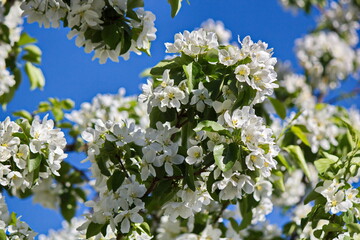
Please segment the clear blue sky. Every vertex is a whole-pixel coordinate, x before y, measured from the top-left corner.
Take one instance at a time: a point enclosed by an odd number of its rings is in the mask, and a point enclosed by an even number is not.
[[[190,6],[183,0],[183,7],[178,15],[172,20],[170,16],[170,8],[166,0],[145,0],[146,9],[153,11],[157,17],[155,24],[158,30],[156,40],[152,45],[152,57],[132,55],[129,61],[121,61],[117,63],[109,62],[103,66],[91,60],[93,54],[85,54],[83,49],[76,47],[73,40],[69,41],[66,36],[68,29],[41,29],[35,24],[25,24],[25,31],[38,39],[38,45],[43,51],[43,63],[41,67],[46,78],[46,85],[43,91],[38,90],[30,91],[28,80],[24,80],[13,101],[9,104],[6,112],[0,112],[0,119],[19,109],[34,110],[40,101],[45,101],[48,97],[71,98],[76,102],[78,108],[82,102],[89,101],[98,93],[116,93],[120,87],[124,87],[129,95],[140,93],[139,85],[145,81],[138,76],[143,70],[154,65],[165,56],[164,42],[172,42],[174,34],[199,27],[201,23],[209,18],[223,21],[226,27],[233,32],[233,40],[237,40],[237,35],[244,37],[249,34],[255,41],[262,40],[268,43],[270,47],[274,47],[275,57],[282,60],[290,60],[295,66],[297,65],[294,53],[294,40],[306,34],[314,25],[314,18],[306,16],[301,12],[295,15],[288,11],[284,11],[277,0],[190,0]],[[62,219],[59,213],[53,210],[44,210],[41,206],[32,204],[31,199],[19,200],[7,198],[10,210],[15,211],[36,231],[40,233],[45,233],[51,228],[60,228]],[[84,156],[71,155],[69,161],[78,162]],[[278,216],[274,220],[279,221]]]

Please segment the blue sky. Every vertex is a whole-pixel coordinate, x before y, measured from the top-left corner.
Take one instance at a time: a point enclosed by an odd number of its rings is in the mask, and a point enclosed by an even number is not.
[[[38,90],[30,91],[28,80],[24,80],[19,90],[5,112],[0,112],[1,119],[17,110],[25,109],[30,111],[34,110],[40,101],[45,101],[48,97],[69,98],[75,100],[77,109],[83,101],[90,101],[97,93],[116,93],[120,87],[124,87],[129,95],[140,93],[139,86],[146,80],[140,78],[139,74],[145,69],[154,65],[165,56],[164,42],[172,42],[174,34],[199,27],[201,23],[209,18],[223,21],[226,27],[233,32],[234,42],[239,34],[241,38],[250,35],[254,41],[261,40],[267,42],[274,50],[274,56],[281,60],[290,60],[297,70],[298,69],[294,53],[294,39],[301,37],[314,27],[314,17],[305,16],[301,11],[295,15],[288,11],[284,11],[277,0],[190,0],[191,6],[183,0],[183,7],[179,13],[173,20],[170,16],[170,8],[166,1],[145,0],[146,9],[153,11],[157,17],[155,24],[158,30],[157,39],[152,45],[152,57],[132,55],[129,61],[121,61],[117,63],[109,62],[102,66],[96,61],[91,60],[93,54],[85,54],[83,49],[75,47],[74,40],[69,41],[66,36],[68,29],[46,29],[40,28],[35,24],[25,24],[25,31],[38,39],[38,46],[43,50],[43,63],[41,67],[46,78],[46,84],[43,91]],[[58,211],[44,209],[39,205],[32,205],[31,199],[19,200],[7,198],[10,210],[18,213],[36,232],[45,233],[51,228],[60,228],[62,219]],[[85,157],[74,154],[70,156],[69,161],[78,162]],[[277,217],[272,218],[277,222],[282,221]]]

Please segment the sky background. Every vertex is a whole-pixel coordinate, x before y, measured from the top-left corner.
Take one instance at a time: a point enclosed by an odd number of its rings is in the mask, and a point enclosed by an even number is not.
[[[0,119],[3,119],[12,112],[23,109],[33,111],[40,101],[46,101],[49,97],[70,98],[75,101],[77,109],[82,102],[89,101],[98,93],[116,93],[120,87],[126,88],[127,95],[140,94],[140,84],[146,81],[138,76],[143,70],[154,65],[165,57],[165,42],[173,42],[173,37],[176,33],[194,29],[200,26],[202,22],[210,18],[223,21],[226,28],[232,31],[234,42],[239,34],[242,40],[248,34],[254,41],[261,40],[269,43],[269,47],[274,48],[274,56],[281,60],[288,60],[292,62],[294,69],[299,71],[294,52],[294,40],[304,35],[315,26],[314,16],[307,16],[300,12],[296,14],[284,10],[276,0],[190,0],[191,6],[183,0],[183,6],[178,15],[173,20],[170,16],[170,7],[165,0],[145,0],[145,9],[153,12],[156,16],[157,39],[152,43],[151,58],[145,55],[139,56],[133,54],[128,62],[121,59],[119,63],[108,62],[104,65],[100,65],[97,60],[91,61],[93,54],[85,54],[82,48],[77,48],[73,40],[69,41],[66,36],[69,29],[47,29],[39,28],[37,24],[25,24],[23,29],[38,40],[37,45],[43,50],[43,62],[41,66],[46,79],[46,84],[43,91],[38,90],[30,91],[27,79],[23,81],[13,100],[8,106],[6,111],[0,111]],[[31,199],[19,200],[8,197],[7,201],[10,211],[16,211],[36,232],[45,233],[52,228],[57,229],[61,227],[62,218],[59,212],[54,210],[43,209],[39,204],[32,204]],[[73,154],[67,160],[73,163],[77,163],[85,157]],[[284,221],[276,212],[270,220],[280,223]]]

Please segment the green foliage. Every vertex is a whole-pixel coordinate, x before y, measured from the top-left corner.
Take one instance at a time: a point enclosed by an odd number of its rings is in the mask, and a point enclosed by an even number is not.
[[[41,69],[33,65],[32,63],[28,62],[25,65],[25,71],[29,79],[31,87],[31,90],[38,88],[43,89],[43,88],[45,84],[45,79]]]
[[[42,53],[40,49],[40,48],[35,45],[27,45],[22,49],[26,52],[23,56],[22,59],[29,62],[37,64],[40,64],[41,62],[41,57]]]
[[[213,152],[216,165],[224,172],[230,170],[233,166],[235,162],[239,157],[240,150],[239,146],[235,143],[231,143],[228,145],[224,146],[223,144],[215,146]]]
[[[88,239],[100,233],[102,228],[103,228],[103,224],[99,224],[91,222],[88,227],[86,233],[86,238]]]
[[[286,112],[286,108],[284,104],[282,102],[277,99],[269,97],[269,99],[275,110],[278,116],[282,118],[283,119],[285,119],[287,114]]]
[[[291,145],[285,148],[286,151],[289,152],[293,159],[304,172],[306,176],[310,179],[310,172],[307,165],[303,152],[299,146]]]
[[[73,108],[75,104],[71,99],[67,99],[61,100],[57,98],[49,98],[48,102],[41,102],[38,106],[37,110],[34,111],[35,114],[40,113],[47,112],[51,112],[55,119],[55,121],[60,121],[64,119],[64,115],[65,115],[64,111],[73,109]]]
[[[168,0],[168,1],[171,6],[171,17],[174,18],[178,13],[181,8],[181,4],[182,0]]]

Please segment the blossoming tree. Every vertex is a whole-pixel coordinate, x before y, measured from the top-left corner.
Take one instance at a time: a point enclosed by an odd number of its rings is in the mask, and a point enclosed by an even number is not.
[[[360,13],[360,3],[356,0],[327,1],[323,0],[281,0],[284,6],[301,11],[322,10],[317,26],[310,34],[296,41],[296,53],[304,73],[294,73],[289,65],[277,61],[267,43],[260,41],[255,42],[248,36],[229,45],[231,34],[221,23],[208,20],[198,29],[176,34],[173,42],[165,44],[168,57],[142,73],[148,79],[139,96],[126,96],[122,88],[116,95],[97,95],[91,103],[83,103],[80,109],[73,110],[74,103],[70,99],[61,100],[51,97],[48,102],[41,102],[33,112],[20,110],[0,122],[0,239],[34,239],[37,234],[14,213],[9,213],[4,197],[4,193],[20,198],[31,197],[45,207],[59,209],[66,222],[63,229],[38,236],[42,239],[247,239],[360,239],[360,195],[357,188],[360,175],[360,113],[356,108],[346,109],[335,104],[337,100],[358,94],[358,87],[331,100],[327,97],[330,91],[337,88],[345,81],[357,81],[356,75],[360,65],[360,53],[357,48]],[[119,56],[127,60],[131,53],[149,53],[151,42],[156,39],[155,15],[145,10],[143,0],[15,0],[0,2],[0,102],[4,107],[11,100],[21,82],[21,70],[18,66],[23,66],[33,88],[43,88],[44,77],[40,68],[41,52],[34,39],[21,30],[22,17],[45,28],[70,27],[69,38],[76,37],[76,45],[83,48],[86,53],[94,52],[94,56],[102,64],[108,60],[119,61]],[[69,152],[85,152],[90,163],[90,174],[74,166],[67,158]],[[281,208],[289,221],[282,228],[267,221],[267,216],[275,207]],[[181,8],[181,0],[169,0],[173,18]],[[88,209],[81,217],[75,217],[77,206],[83,202]]]

